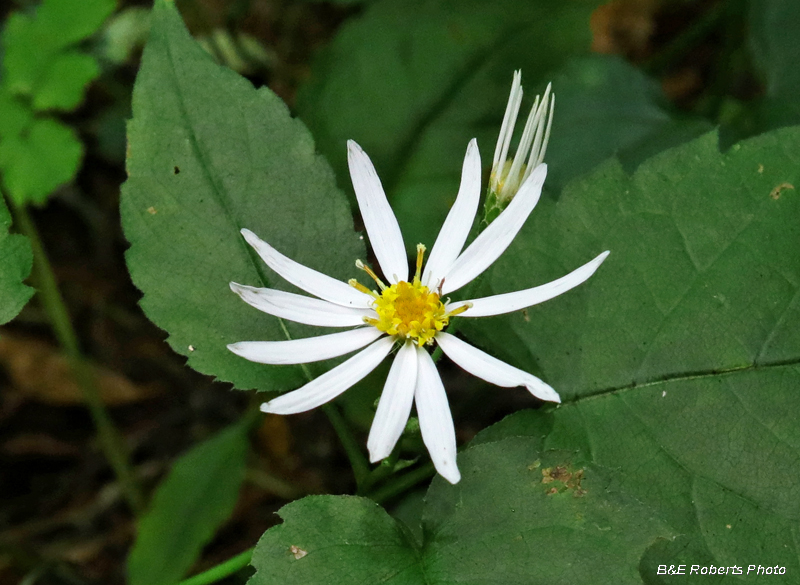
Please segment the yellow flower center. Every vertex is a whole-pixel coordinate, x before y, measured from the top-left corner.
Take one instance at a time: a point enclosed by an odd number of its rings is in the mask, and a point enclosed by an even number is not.
[[[400,336],[414,340],[419,345],[430,343],[437,332],[442,330],[449,323],[449,315],[437,292],[429,292],[428,288],[422,285],[417,277],[412,283],[402,281],[383,290],[380,296],[374,301],[373,306],[378,315],[378,319],[372,319],[368,322],[389,335]]]
[[[448,325],[450,317],[467,310],[469,306],[462,306],[449,313],[438,292],[431,292],[428,287],[422,285],[420,277],[425,247],[419,243],[418,248],[416,272],[412,282],[401,281],[388,287],[377,277],[373,271],[359,261],[355,264],[370,275],[381,289],[380,295],[375,291],[371,291],[353,279],[349,283],[359,290],[374,297],[373,307],[379,318],[364,318],[365,322],[390,335],[412,340],[419,346],[432,343],[434,335]]]

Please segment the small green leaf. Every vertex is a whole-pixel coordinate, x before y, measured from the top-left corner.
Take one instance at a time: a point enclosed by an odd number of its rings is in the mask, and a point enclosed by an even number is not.
[[[8,92],[5,86],[0,85],[0,140],[5,138],[18,136],[27,128],[33,124],[33,112]]]
[[[83,146],[70,128],[52,119],[45,118],[36,120],[18,135],[5,135],[0,142],[0,168],[4,185],[11,197],[19,204],[44,202],[47,196],[59,186],[73,179],[79,167],[83,153]]]
[[[225,345],[241,340],[277,340],[307,336],[320,330],[278,320],[245,304],[228,288],[231,281],[256,286],[289,287],[263,264],[239,233],[247,227],[288,257],[344,281],[355,275],[354,259],[365,258],[364,244],[353,230],[352,215],[327,163],[316,154],[311,136],[300,121],[292,118],[282,101],[266,88],[256,91],[248,81],[216,63],[189,36],[173,4],[159,1],[154,8],[152,30],[134,92],[133,119],[129,125],[128,181],[123,187],[121,209],[124,231],[131,245],[126,258],[134,282],[144,293],[141,304],[148,317],[169,333],[168,343],[178,352],[189,357],[189,365],[244,389],[279,390],[299,386],[305,379],[299,367],[269,366],[252,363],[231,353]]]
[[[100,74],[100,69],[95,59],[90,55],[75,51],[68,51],[57,54],[51,62],[48,70],[33,91],[33,107],[37,110],[55,109],[68,110],[74,109],[82,100],[85,87]]]
[[[83,0],[77,3],[72,0],[44,0],[37,12],[36,19],[44,34],[56,39],[60,47],[66,47],[80,42],[93,35],[100,27],[106,19],[115,9],[117,4],[116,0]]]
[[[4,324],[15,317],[33,294],[33,289],[23,284],[23,280],[27,278],[30,273],[32,265],[32,254],[29,242],[24,236],[8,233],[12,222],[10,214],[4,202],[0,196],[0,324]]]
[[[240,423],[223,431],[194,447],[177,461],[168,475],[157,488],[149,512],[140,520],[137,537],[127,563],[127,585],[170,585],[181,579],[196,561],[203,547],[232,512],[237,500],[241,483],[244,477],[248,448],[247,425]]]
[[[20,12],[11,13],[7,21],[2,39],[4,48],[3,63],[3,71],[4,83],[14,95],[30,95],[38,81],[48,66],[50,61],[57,50],[57,42],[52,36],[44,35],[34,18]]]
[[[33,17],[16,11],[8,19],[3,38],[4,51],[3,64],[6,85],[13,94],[31,97],[34,109],[72,109],[81,101],[84,87],[99,74],[99,68],[94,58],[69,48],[94,33],[116,6],[115,0],[90,0],[78,3],[67,0],[45,0],[38,8]]]
[[[458,456],[463,478],[455,487],[436,479],[426,497],[423,518],[423,543],[417,544],[404,528],[375,504],[365,499],[331,496],[306,498],[282,508],[283,524],[266,532],[253,553],[253,564],[257,570],[248,585],[343,585],[356,582],[393,584],[498,583],[510,584],[639,583],[637,561],[649,544],[674,535],[647,508],[619,488],[612,472],[597,465],[582,463],[574,452],[540,451],[540,440],[518,437],[472,446]]]

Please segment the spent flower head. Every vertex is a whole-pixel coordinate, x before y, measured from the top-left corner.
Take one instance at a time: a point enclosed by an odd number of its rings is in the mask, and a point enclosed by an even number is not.
[[[424,245],[418,244],[414,274],[411,278],[402,234],[370,159],[354,141],[348,141],[348,161],[353,185],[366,230],[383,278],[359,260],[355,264],[375,281],[374,291],[352,279],[346,284],[291,260],[245,228],[241,234],[272,270],[312,296],[231,283],[231,287],[247,304],[276,317],[321,327],[349,327],[347,331],[290,341],[242,341],[228,346],[231,351],[249,360],[269,364],[295,364],[319,361],[361,351],[302,387],[262,404],[263,412],[289,414],[307,411],[334,399],[374,370],[393,348],[397,348],[370,431],[367,445],[372,463],[390,455],[402,433],[415,402],[422,437],[438,473],[453,484],[461,479],[456,463],[455,432],[445,389],[427,347],[437,343],[448,357],[467,372],[501,387],[523,386],[541,400],[561,402],[555,390],[535,376],[499,360],[444,331],[454,317],[476,318],[513,312],[548,300],[586,281],[607,257],[607,251],[560,279],[528,289],[488,297],[453,301],[449,297],[485,271],[508,247],[538,201],[548,168],[539,162],[542,146],[527,167],[514,197],[501,214],[464,249],[479,203],[481,187],[481,162],[475,138],[467,146],[458,195],[442,227],[426,264]],[[503,161],[508,146],[501,148]]]
[[[549,140],[553,117],[555,98],[549,83],[542,97],[536,96],[514,156],[509,158],[509,151],[522,101],[523,93],[521,82],[521,73],[518,69],[514,74],[509,98],[495,149],[487,194],[487,214],[492,207],[502,210],[516,194],[522,185],[543,161]]]

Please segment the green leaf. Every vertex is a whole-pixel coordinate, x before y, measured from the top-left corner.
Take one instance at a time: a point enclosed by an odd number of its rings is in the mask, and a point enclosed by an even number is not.
[[[33,294],[33,289],[23,284],[23,280],[27,278],[32,268],[32,253],[29,241],[24,236],[8,233],[12,222],[9,210],[0,196],[0,324],[4,324],[15,317]]]
[[[19,134],[4,135],[0,141],[0,166],[4,186],[12,198],[19,204],[44,202],[47,196],[59,186],[73,179],[80,165],[83,154],[83,146],[70,128],[52,119],[40,118],[32,121],[30,125]],[[20,121],[14,120],[12,127]]]
[[[66,47],[82,41],[91,36],[99,29],[106,19],[115,9],[117,4],[116,0],[86,0],[76,3],[72,0],[45,0],[37,11],[36,19],[44,34],[56,39],[60,47]]]
[[[353,229],[351,213],[328,165],[315,153],[312,138],[301,122],[291,117],[285,105],[268,89],[255,90],[247,80],[218,65],[191,39],[172,3],[157,2],[153,15],[153,26],[134,91],[132,120],[129,125],[128,181],[123,187],[121,209],[124,231],[131,245],[126,258],[134,282],[143,292],[142,307],[150,319],[169,333],[168,342],[177,352],[188,356],[190,366],[246,389],[276,390],[296,387],[305,380],[299,367],[273,367],[252,363],[227,351],[226,344],[246,340],[276,340],[307,336],[318,329],[282,322],[245,304],[229,288],[230,281],[256,286],[288,288],[287,284],[270,272],[240,236],[240,229],[247,228],[296,261],[345,281],[354,275],[354,259],[366,257],[363,243]]]
[[[311,3],[318,3],[326,1],[335,4],[344,5],[342,6],[352,5],[365,4],[374,1],[372,0],[299,0],[300,2]]]
[[[800,4],[794,0],[750,0],[750,11],[748,27],[750,49],[754,60],[764,78],[766,94],[758,107],[760,129],[763,130],[800,122],[800,106],[796,97],[800,91],[800,70],[797,66],[800,55],[800,41],[793,27],[787,24],[800,22]]]
[[[631,169],[654,154],[711,130],[711,125],[705,121],[693,119],[675,119],[670,115],[666,101],[658,83],[646,77],[638,70],[616,57],[595,55],[568,62],[552,79],[557,98],[551,138],[546,158],[549,170],[547,184],[550,189],[559,189],[568,181],[587,172],[611,156],[618,154],[624,165]]]
[[[114,9],[116,4],[115,0],[90,0],[78,3],[68,0],[45,0],[38,8],[34,17],[19,12],[13,13],[8,19],[3,39],[4,47],[3,69],[6,78],[5,82],[12,93],[31,97],[35,109],[72,109],[81,101],[84,87],[99,74],[99,67],[92,56],[74,51],[70,47],[92,35]]]
[[[99,75],[100,69],[94,57],[75,51],[61,52],[51,61],[48,72],[34,90],[33,97],[33,107],[37,110],[55,109],[72,110],[82,101],[84,89],[89,83]]]
[[[32,125],[34,119],[32,111],[10,94],[5,86],[0,85],[0,139],[18,136],[27,128]]]
[[[248,585],[263,585],[272,584],[291,585],[295,583],[303,585],[349,583],[402,583],[415,584],[425,582],[414,549],[399,525],[379,505],[365,498],[346,496],[310,496],[284,506],[278,513],[285,523],[267,531],[259,541],[251,562],[258,572],[248,581]]]
[[[266,532],[257,546],[252,561],[257,571],[248,584],[262,585],[378,583],[415,585],[421,583],[500,583],[509,584],[640,583],[636,562],[647,546],[658,538],[673,535],[651,516],[651,511],[614,485],[613,473],[599,466],[580,462],[573,453],[540,450],[540,439],[512,438],[471,447],[458,456],[463,478],[455,487],[437,478],[425,498],[422,543],[417,544],[403,526],[370,501],[351,497],[315,496],[289,504],[279,512],[285,523]]]
[[[718,151],[716,134],[710,134],[647,161],[630,177],[614,162],[605,165],[593,175],[568,185],[557,202],[543,199],[520,234],[484,278],[482,293],[491,294],[527,288],[562,276],[606,249],[612,254],[590,281],[564,296],[520,312],[490,319],[466,320],[462,329],[483,345],[528,371],[539,371],[566,400],[654,382],[667,377],[699,375],[797,360],[800,356],[800,294],[800,256],[793,252],[800,248],[800,205],[796,186],[800,186],[800,129],[792,128],[740,143],[723,155]]]
[[[171,585],[181,579],[195,562],[204,546],[233,511],[245,472],[246,457],[248,450],[247,425],[240,423],[225,430],[197,445],[176,461],[171,471],[158,487],[149,510],[139,523],[138,534],[127,563],[127,585]]]
[[[14,95],[31,95],[38,80],[45,70],[57,49],[57,42],[54,37],[45,34],[37,24],[36,19],[20,12],[15,12],[9,16],[4,30],[3,41],[4,50],[3,67],[4,83]]]
[[[800,510],[796,495],[800,470],[800,434],[794,416],[800,406],[800,368],[796,365],[778,365],[713,375],[676,378],[602,395],[563,406],[546,415],[531,411],[517,413],[479,435],[494,439],[505,435],[538,436],[547,431],[544,447],[587,453],[594,464],[614,467],[614,484],[651,509],[679,538],[653,543],[646,551],[639,566],[644,584],[705,583],[709,576],[658,576],[659,565],[746,566],[750,564],[785,567],[787,576],[769,576],[773,583],[794,583],[798,571],[797,526]]]

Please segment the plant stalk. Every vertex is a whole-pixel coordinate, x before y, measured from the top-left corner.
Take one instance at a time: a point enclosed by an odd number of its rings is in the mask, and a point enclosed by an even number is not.
[[[401,494],[434,475],[435,469],[432,462],[428,462],[397,478],[394,478],[393,481],[376,490],[367,496],[378,504],[381,504]]]
[[[246,567],[250,563],[254,549],[251,548],[203,572],[182,581],[176,585],[208,585],[231,575]]]
[[[73,372],[96,428],[99,443],[119,482],[128,503],[135,515],[140,515],[145,509],[145,499],[137,483],[124,441],[112,421],[103,403],[91,368],[80,351],[78,340],[59,289],[50,263],[42,244],[37,230],[24,205],[18,205],[9,197],[5,197],[14,211],[20,232],[29,238],[32,247],[34,258],[33,274],[41,301],[49,317],[55,334],[68,359]]]
[[[328,403],[322,407],[322,408],[332,425],[347,455],[354,473],[357,488],[360,488],[367,477],[370,473],[370,467],[348,425],[344,418],[335,405]]]

